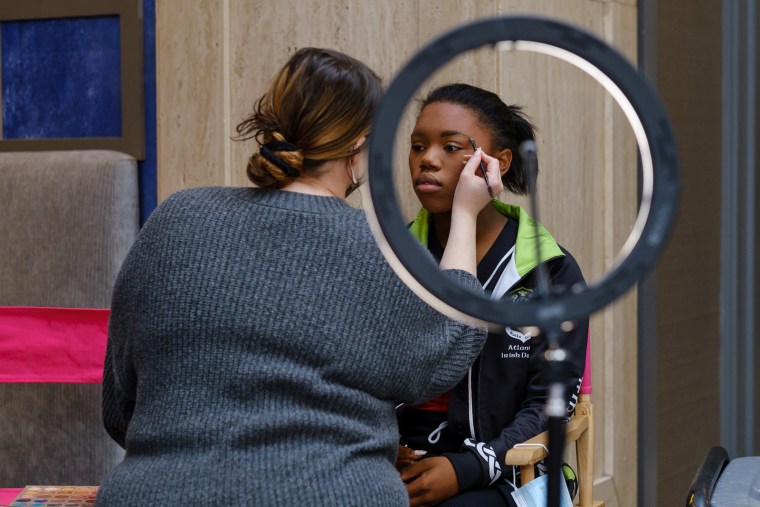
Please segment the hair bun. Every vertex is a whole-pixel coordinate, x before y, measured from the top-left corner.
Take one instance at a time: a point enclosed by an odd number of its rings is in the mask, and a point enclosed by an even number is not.
[[[260,146],[259,152],[252,155],[249,160],[246,172],[249,178],[257,185],[264,188],[282,188],[287,181],[300,176],[303,165],[303,156],[301,150],[295,145],[284,140],[284,136],[278,132],[270,132],[265,137],[270,139]]]
[[[369,132],[375,110],[383,94],[381,82],[378,76],[363,63],[342,53],[326,48],[300,48],[277,73],[268,89],[255,103],[253,112],[237,125],[238,140],[255,139],[260,147],[250,159],[248,175],[257,185],[282,187],[305,175],[321,175],[320,168],[327,161],[345,158],[353,154],[349,147]]]

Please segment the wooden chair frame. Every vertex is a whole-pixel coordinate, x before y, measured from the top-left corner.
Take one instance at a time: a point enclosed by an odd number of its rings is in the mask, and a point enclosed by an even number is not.
[[[566,424],[566,443],[575,443],[578,463],[579,503],[580,507],[604,507],[604,501],[593,502],[593,407],[588,394],[582,394],[576,407],[575,414]],[[505,461],[506,465],[520,467],[521,479],[524,484],[535,478],[535,465],[546,458],[549,438],[548,432],[544,432],[507,451]]]

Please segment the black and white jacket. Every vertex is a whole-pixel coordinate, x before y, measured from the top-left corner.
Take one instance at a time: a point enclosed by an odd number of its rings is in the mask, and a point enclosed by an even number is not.
[[[449,408],[441,427],[446,431],[446,440],[457,447],[448,450],[439,446],[437,450],[450,459],[456,471],[461,491],[490,485],[504,476],[504,456],[510,448],[546,430],[544,407],[548,396],[548,385],[543,358],[547,345],[544,336],[533,336],[521,329],[506,328],[504,334],[490,333],[484,349],[467,374],[449,394]],[[522,208],[494,201],[496,208],[510,219],[493,245],[478,266],[478,278],[493,299],[510,298],[514,301],[530,300],[537,286],[534,223]],[[548,269],[552,287],[569,287],[585,283],[580,268],[572,256],[556,242],[546,229],[539,225],[542,261]],[[562,345],[568,353],[568,380],[566,393],[568,418],[574,410],[584,369],[588,330],[588,319],[583,319],[569,332],[563,334]],[[442,248],[430,226],[430,215],[423,209],[410,227],[410,231],[440,260]],[[414,407],[402,406],[398,409],[399,420],[404,419],[406,411],[414,411]],[[405,437],[402,423],[402,443]]]

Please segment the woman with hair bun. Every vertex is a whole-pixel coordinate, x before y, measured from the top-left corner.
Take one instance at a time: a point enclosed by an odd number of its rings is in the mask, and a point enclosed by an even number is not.
[[[98,493],[97,506],[148,505],[408,505],[406,489],[394,467],[398,437],[394,408],[398,402],[417,403],[449,390],[463,376],[485,342],[486,332],[448,319],[427,306],[396,277],[374,243],[363,211],[349,206],[344,199],[359,183],[364,165],[361,155],[382,90],[379,78],[365,64],[337,51],[305,47],[292,56],[237,130],[241,138],[254,138],[260,145],[248,163],[247,173],[257,188],[203,188],[180,191],[163,202],[149,218],[122,267],[114,289],[103,383],[103,417],[106,430],[126,451],[125,459],[106,477]],[[440,264],[448,276],[475,290],[481,290],[475,275],[475,220],[490,198],[477,168],[482,159],[493,179],[498,181],[498,160],[477,153],[465,167],[453,200],[451,234],[461,239],[450,243]]]
[[[402,479],[406,482],[412,505],[479,506],[515,506],[512,492],[520,483],[517,471],[506,467],[504,460],[508,449],[546,430],[544,407],[549,392],[543,357],[547,344],[544,335],[534,336],[524,330],[507,328],[504,333],[490,333],[481,355],[461,382],[449,392],[422,404],[403,404],[397,409],[401,438],[399,466]],[[473,160],[473,140],[497,161],[500,179],[489,176],[489,181],[500,183],[515,195],[528,193],[528,175],[518,152],[522,142],[535,139],[534,128],[519,107],[505,104],[497,94],[468,84],[456,83],[435,88],[423,100],[411,138],[409,165],[411,180],[422,207],[409,229],[437,259],[452,241],[455,194],[463,169]],[[522,208],[495,199],[478,215],[475,242],[478,279],[492,299],[526,300],[533,298],[537,284],[536,267],[543,262],[556,290],[585,283],[580,268],[570,253],[559,245],[543,226],[537,227]],[[568,353],[569,381],[566,392],[568,418],[572,413],[584,370],[589,319],[582,319],[563,336],[563,346]],[[541,241],[541,260],[536,259],[536,233]]]

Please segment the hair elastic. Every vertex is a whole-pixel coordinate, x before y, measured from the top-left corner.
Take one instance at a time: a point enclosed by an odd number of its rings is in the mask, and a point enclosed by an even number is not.
[[[276,151],[298,151],[298,148],[293,144],[281,141],[274,141],[260,146],[260,153],[269,161],[275,165],[290,177],[298,177],[300,172],[287,163],[274,153]]]
[[[299,148],[295,145],[286,141],[272,141],[265,144],[268,149],[272,151],[286,151],[290,152],[299,150]]]

